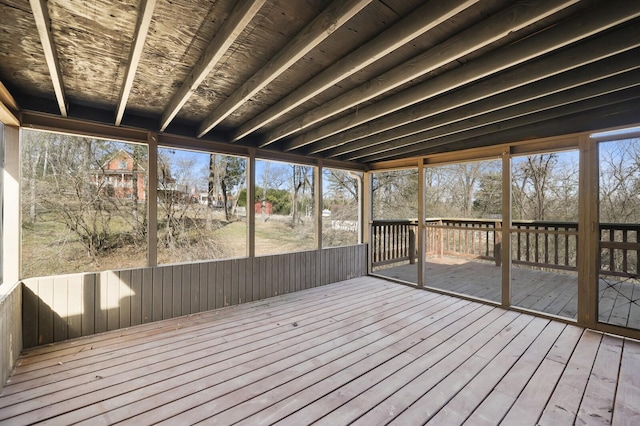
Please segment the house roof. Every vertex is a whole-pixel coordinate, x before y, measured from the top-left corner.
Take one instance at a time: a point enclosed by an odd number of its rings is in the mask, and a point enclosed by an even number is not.
[[[0,0],[0,117],[5,122],[20,121],[23,126],[59,128],[84,131],[99,122],[103,133],[126,139],[145,132],[159,132],[160,141],[173,137],[174,144],[227,146],[232,149],[257,149],[275,155],[293,154],[368,165],[377,162],[501,143],[639,123],[640,108],[640,2],[624,0],[523,0],[333,0],[286,1],[282,0],[127,0],[115,2],[104,0]]]

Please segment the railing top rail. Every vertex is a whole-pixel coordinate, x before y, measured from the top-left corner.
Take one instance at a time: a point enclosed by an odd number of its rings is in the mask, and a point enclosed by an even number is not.
[[[565,227],[578,228],[578,222],[566,221],[531,220],[512,220],[512,226]],[[425,219],[425,223],[440,222],[447,224],[456,223],[479,223],[494,224],[497,222],[502,222],[502,219],[468,218],[450,218],[433,217]],[[630,223],[607,223],[599,223],[600,229],[634,230],[640,230],[640,224]],[[404,224],[413,225],[417,225],[417,219],[377,219],[370,222],[373,224],[378,225]]]

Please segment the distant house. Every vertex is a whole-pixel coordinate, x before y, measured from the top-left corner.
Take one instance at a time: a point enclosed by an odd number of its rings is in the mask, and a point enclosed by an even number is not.
[[[135,180],[135,184],[137,188],[137,195],[138,201],[145,201],[146,197],[145,189],[146,171],[138,162],[134,171],[134,159],[132,154],[123,149],[117,152],[107,161],[103,164],[101,173],[92,176],[93,183],[101,187],[107,194],[116,198],[127,199],[132,199],[134,194],[134,174],[136,175]]]
[[[263,206],[264,208],[264,213],[268,215],[271,215],[273,210],[272,203],[267,201],[263,201],[261,202],[256,202],[254,206],[254,210],[256,214],[262,214],[263,210]]]

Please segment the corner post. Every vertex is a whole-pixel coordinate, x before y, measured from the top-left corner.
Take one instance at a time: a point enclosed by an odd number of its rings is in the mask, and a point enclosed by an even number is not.
[[[2,280],[4,284],[10,285],[19,281],[21,270],[20,247],[21,213],[20,182],[20,132],[19,127],[4,125],[4,160],[2,182],[3,187],[2,220],[3,231],[2,238]]]

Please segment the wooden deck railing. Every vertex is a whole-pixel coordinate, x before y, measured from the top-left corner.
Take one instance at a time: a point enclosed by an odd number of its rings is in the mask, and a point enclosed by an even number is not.
[[[415,263],[416,255],[416,240],[417,222],[408,220],[381,220],[372,222],[372,266],[381,266],[393,263],[402,262],[408,260],[411,264]]]
[[[577,222],[542,221],[513,221],[511,229],[512,264],[560,270],[577,271],[578,237],[578,226]],[[490,260],[500,266],[501,260],[501,236],[502,222],[498,220],[430,218],[425,223],[426,256],[451,256]],[[636,277],[638,273],[638,262],[640,258],[640,224],[626,224],[602,223],[600,226],[601,274],[628,277]],[[396,221],[373,221],[372,226],[373,267],[406,261],[415,263],[417,222],[408,220]]]
[[[601,261],[600,270],[600,274],[617,276],[638,278],[638,263],[640,259],[640,224],[600,223],[600,257]]]

